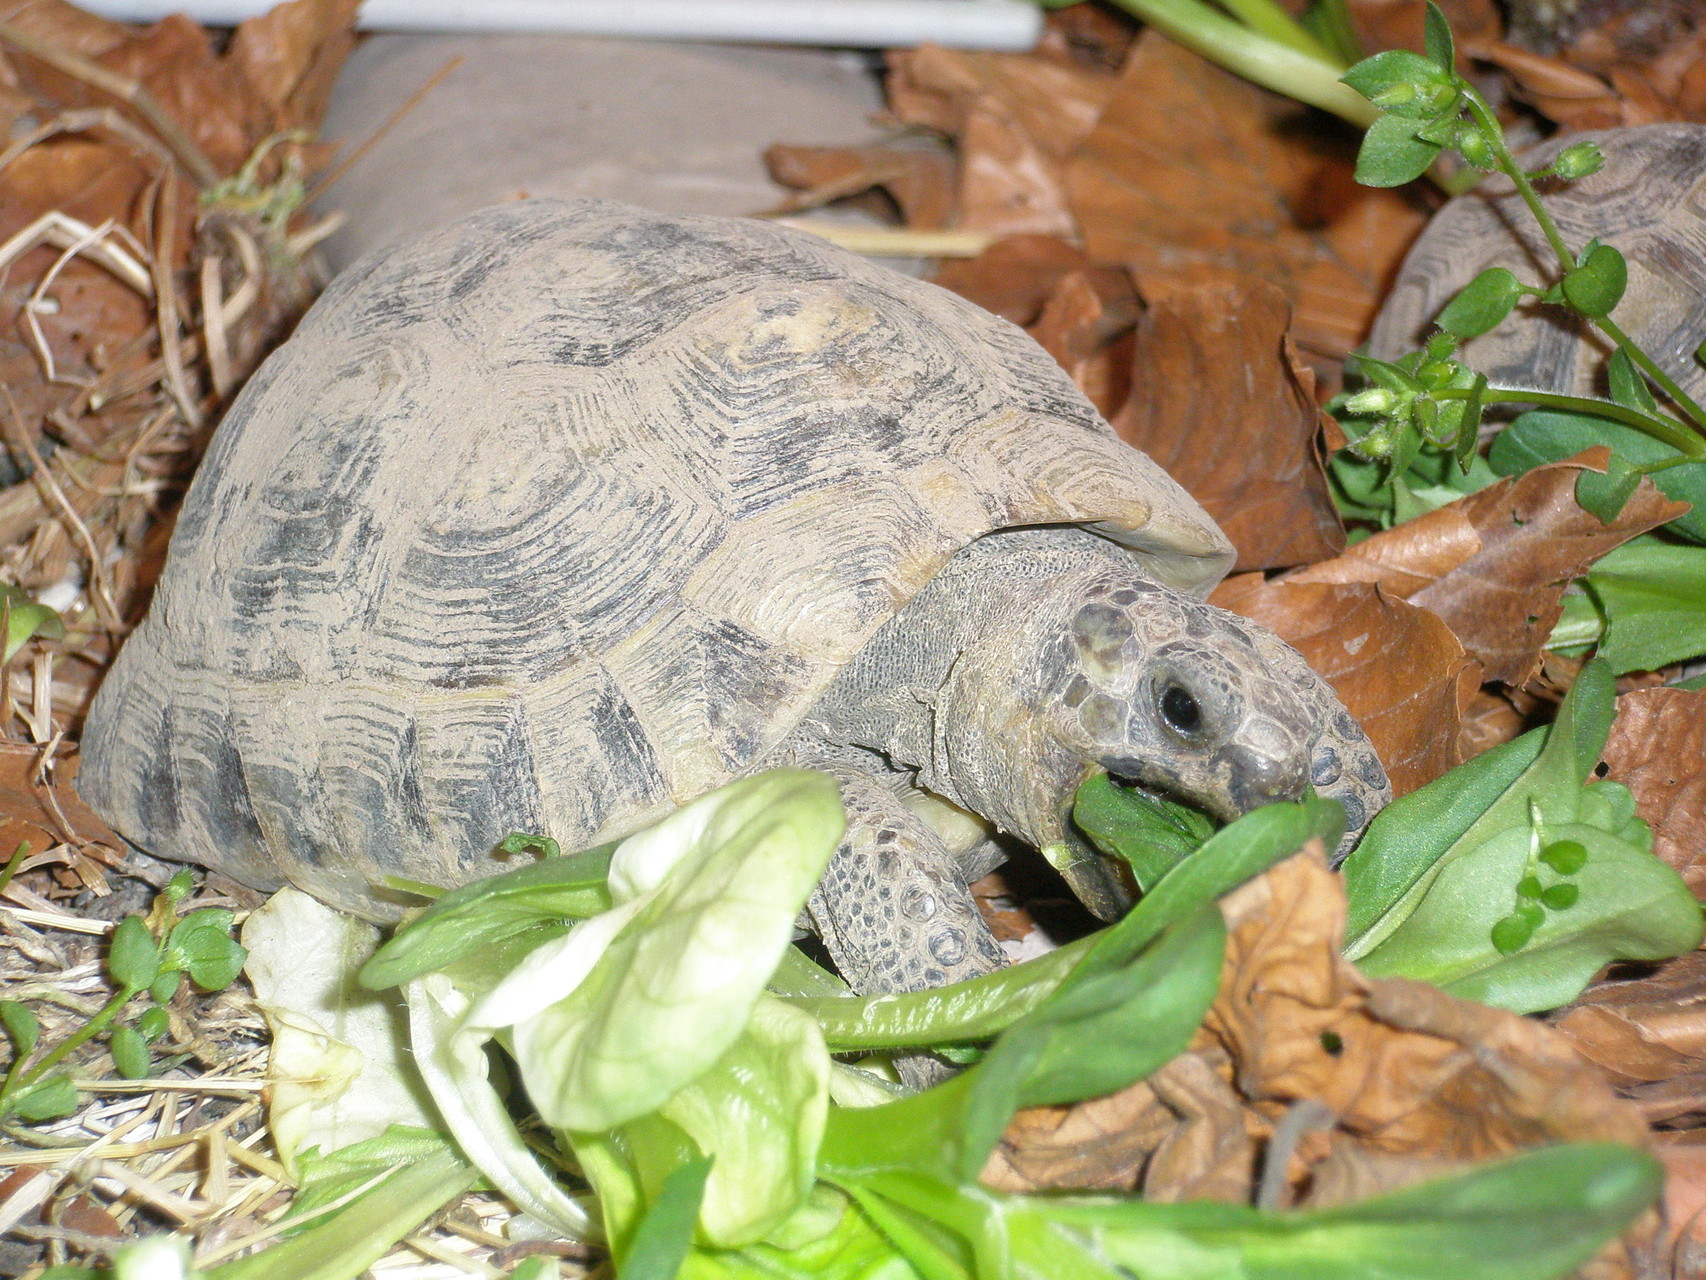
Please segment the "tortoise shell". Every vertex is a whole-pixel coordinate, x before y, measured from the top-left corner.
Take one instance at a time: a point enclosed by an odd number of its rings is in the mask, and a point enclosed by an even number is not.
[[[1628,288],[1612,316],[1690,396],[1706,395],[1706,371],[1693,355],[1706,331],[1706,125],[1666,123],[1566,135],[1523,154],[1528,169],[1544,167],[1565,145],[1595,141],[1606,158],[1601,171],[1566,185],[1540,183],[1542,198],[1569,245],[1578,249],[1595,237],[1622,250],[1629,268]],[[1527,284],[1546,284],[1558,277],[1557,258],[1508,179],[1496,175],[1443,206],[1410,251],[1369,336],[1369,353],[1389,361],[1423,344],[1440,309],[1479,273],[1495,265],[1508,268]],[[1614,347],[1604,336],[1564,308],[1528,303],[1518,309],[1523,316],[1463,344],[1461,358],[1499,384],[1586,395],[1604,394],[1602,366]]]
[[[1160,582],[1202,596],[1230,567],[1231,547],[1203,511],[1148,458],[1119,440],[1051,359],[1020,330],[943,290],[872,264],[807,235],[758,221],[672,216],[592,200],[515,202],[465,217],[415,244],[375,254],[339,277],[231,407],[186,497],[150,611],[121,651],[88,716],[79,790],[128,839],[161,856],[207,864],[263,889],[289,881],[357,914],[387,915],[368,885],[385,874],[451,885],[502,869],[489,852],[511,830],[547,832],[569,849],[622,835],[763,763],[860,647],[964,545],[1000,527],[1079,522],[1128,547]]]

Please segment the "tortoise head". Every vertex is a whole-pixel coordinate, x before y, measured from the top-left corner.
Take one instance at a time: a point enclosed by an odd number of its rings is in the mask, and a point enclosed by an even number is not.
[[[934,731],[926,786],[1042,849],[1069,839],[1071,805],[1078,785],[1097,768],[1229,819],[1270,801],[1300,797],[1311,778],[1311,764],[1327,710],[1319,682],[1300,679],[1301,659],[1247,621],[1150,580],[1128,561],[1101,556],[1030,575],[1016,555],[995,563],[1012,573],[979,575],[980,594],[964,591],[977,623],[934,704]]]
[[[1069,623],[1069,659],[1060,673],[1057,721],[1062,738],[1076,753],[1116,776],[1191,802],[1227,820],[1270,801],[1299,798],[1309,781],[1311,755],[1320,731],[1319,713],[1287,674],[1274,670],[1253,638],[1251,625],[1235,615],[1141,580],[1111,587],[1080,606]]]

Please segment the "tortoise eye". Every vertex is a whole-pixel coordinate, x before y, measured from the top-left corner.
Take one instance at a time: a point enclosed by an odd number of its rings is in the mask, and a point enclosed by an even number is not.
[[[1182,686],[1176,684],[1166,687],[1160,698],[1160,710],[1167,723],[1177,731],[1188,734],[1194,733],[1201,727],[1202,717],[1200,706],[1192,694]]]

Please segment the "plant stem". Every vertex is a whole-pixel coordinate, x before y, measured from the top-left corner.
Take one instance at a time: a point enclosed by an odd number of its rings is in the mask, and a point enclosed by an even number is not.
[[[1567,274],[1576,267],[1576,260],[1555,221],[1536,193],[1529,178],[1506,144],[1503,132],[1486,100],[1472,87],[1463,82],[1462,89],[1470,112],[1493,151],[1498,168],[1509,179],[1539,225],[1560,263],[1561,272]],[[1608,317],[1587,317],[1591,323],[1608,337],[1691,419],[1696,431],[1706,430],[1706,411],[1693,399]]]
[[[0,893],[8,886],[25,859],[29,855],[31,847],[27,840],[20,843],[17,848],[0,871]]]
[[[1649,379],[1653,381],[1667,396],[1693,420],[1697,430],[1706,429],[1706,411],[1692,398],[1607,316],[1595,319],[1593,323],[1613,341]]]
[[[1706,440],[1677,421],[1608,401],[1519,387],[1490,387],[1482,393],[1483,404],[1520,403],[1562,409],[1611,420],[1630,426],[1678,450],[1688,462],[1706,460]],[[1460,401],[1469,399],[1471,390],[1448,389],[1433,393],[1435,399]]]
[[[1294,45],[1266,36],[1200,0],[1117,0],[1118,4],[1179,43],[1219,65],[1266,88],[1330,112],[1361,128],[1367,128],[1380,113],[1369,101],[1339,81],[1346,68],[1331,57],[1305,53]]]
[[[1333,54],[1313,35],[1304,28],[1288,13],[1271,0],[1220,0],[1222,7],[1255,31],[1322,62],[1336,61]]]
[[[126,1005],[140,993],[140,988],[121,988],[86,1024],[57,1045],[18,1077],[21,1061],[14,1063],[0,1089],[0,1117],[9,1114],[18,1096],[33,1086],[50,1070],[77,1048],[106,1028]]]
[[[1513,184],[1559,259],[1561,271],[1567,273],[1575,267],[1576,263],[1554,219],[1544,206],[1526,174],[1507,145],[1503,132],[1489,104],[1471,85],[1460,79],[1458,83],[1473,118],[1493,152],[1497,167]]]

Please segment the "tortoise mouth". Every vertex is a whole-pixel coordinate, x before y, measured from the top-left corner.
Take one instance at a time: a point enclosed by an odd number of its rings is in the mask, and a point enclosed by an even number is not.
[[[1198,810],[1223,823],[1233,821],[1245,811],[1230,796],[1206,795],[1199,792],[1187,792],[1160,779],[1137,758],[1111,757],[1097,762],[1116,785],[1127,788],[1153,800],[1163,800]]]

